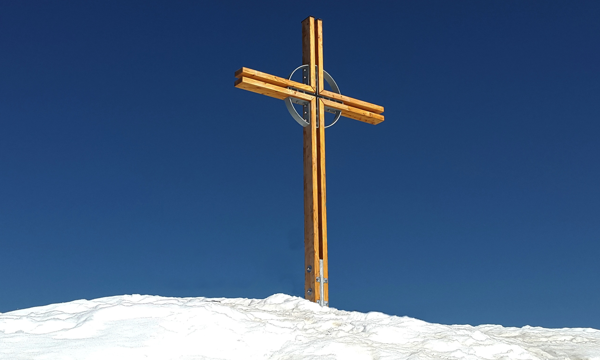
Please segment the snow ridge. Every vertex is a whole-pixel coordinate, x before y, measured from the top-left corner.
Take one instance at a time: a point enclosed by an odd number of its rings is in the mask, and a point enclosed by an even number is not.
[[[600,360],[600,331],[593,329],[546,329],[537,327],[507,328],[496,325],[483,325],[479,326],[434,324],[407,317],[391,316],[376,312],[364,313],[343,311],[332,308],[324,308],[303,299],[282,294],[276,294],[265,299],[193,298],[175,298],[141,295],[127,295],[49,305],[0,314],[0,360],[39,359],[183,359],[284,359],[288,360],[305,359],[404,359],[419,360],[442,359],[577,359]]]

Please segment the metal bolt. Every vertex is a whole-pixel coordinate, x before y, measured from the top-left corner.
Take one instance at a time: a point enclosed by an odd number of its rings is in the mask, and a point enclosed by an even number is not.
[[[309,265],[307,268],[307,272],[310,273],[312,270],[312,265]]]
[[[307,294],[310,295],[311,295],[313,291],[312,288],[310,288],[307,290]]]

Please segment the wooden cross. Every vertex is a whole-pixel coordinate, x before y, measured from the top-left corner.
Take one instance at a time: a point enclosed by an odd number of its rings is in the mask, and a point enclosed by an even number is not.
[[[305,102],[309,123],[303,130],[304,177],[305,251],[305,298],[327,307],[329,303],[328,279],[325,162],[325,110],[340,110],[342,116],[375,125],[384,120],[383,107],[335,93],[324,89],[322,20],[309,17],[302,21],[302,57],[303,65],[308,65],[305,84],[246,68],[242,68],[235,72],[235,87],[284,100],[291,97]]]

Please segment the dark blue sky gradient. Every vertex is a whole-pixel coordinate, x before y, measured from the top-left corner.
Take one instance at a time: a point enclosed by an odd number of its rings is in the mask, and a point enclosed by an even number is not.
[[[310,14],[324,20],[324,63],[344,94],[385,106],[386,121],[377,127],[345,119],[327,131],[327,168],[331,305],[339,309],[382,312],[419,318],[430,322],[600,328],[600,1],[563,1],[233,2],[221,1],[16,1],[0,3],[0,312],[78,299],[136,293],[167,296],[266,297],[277,292],[303,296],[303,263],[302,132],[280,101],[233,88],[233,72],[243,66],[286,77],[301,61],[301,21]]]

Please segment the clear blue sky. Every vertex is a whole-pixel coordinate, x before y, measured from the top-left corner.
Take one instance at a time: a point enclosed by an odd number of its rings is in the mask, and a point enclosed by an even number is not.
[[[493,323],[507,326],[600,327],[600,2],[570,1],[235,2],[219,1],[17,1],[0,3],[0,312],[63,301],[135,293],[169,296],[265,297],[278,292],[303,295],[303,234],[302,129],[288,114],[282,101],[233,88],[234,71],[244,66],[284,77],[301,62],[301,21],[310,14],[324,20],[324,63],[344,94],[385,106],[386,121],[377,127],[346,119],[327,131],[327,166],[331,305],[343,310],[378,311],[442,323]]]

